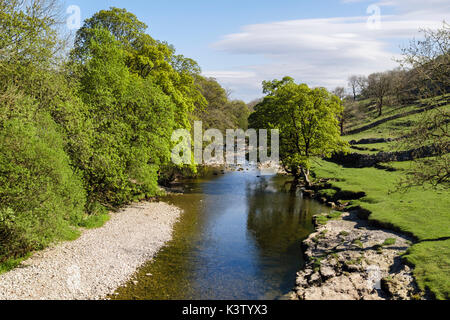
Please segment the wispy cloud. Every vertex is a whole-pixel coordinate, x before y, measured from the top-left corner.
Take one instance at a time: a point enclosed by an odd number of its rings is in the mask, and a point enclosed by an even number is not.
[[[450,16],[450,5],[448,1],[432,0],[428,3],[412,0],[393,0],[377,2],[381,9],[387,6],[396,7],[396,14],[382,15],[379,29],[370,28],[367,24],[368,16],[293,20],[243,26],[240,32],[227,35],[211,46],[215,49],[230,54],[239,54],[263,56],[267,63],[242,67],[237,70],[211,70],[204,72],[209,76],[213,76],[233,91],[235,96],[250,100],[260,94],[260,83],[264,80],[283,77],[289,75],[312,86],[324,86],[330,88],[340,85],[345,85],[347,77],[351,74],[367,74],[396,67],[394,59],[399,53],[398,45],[401,40],[408,39],[417,34],[419,28],[436,28],[442,25],[444,18]],[[347,2],[354,2],[359,0],[343,0]]]

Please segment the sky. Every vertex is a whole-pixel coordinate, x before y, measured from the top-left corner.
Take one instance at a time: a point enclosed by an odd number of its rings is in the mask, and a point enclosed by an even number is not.
[[[402,48],[406,47],[412,37],[420,37],[419,28],[440,28],[444,20],[450,23],[450,0],[444,0],[307,0],[281,0],[277,1],[257,0],[163,0],[65,0],[64,7],[79,6],[82,21],[98,11],[112,6],[127,9],[148,25],[148,32],[153,38],[166,41],[175,46],[177,52],[197,61],[202,69],[203,75],[216,78],[223,86],[231,91],[232,98],[250,101],[262,96],[262,80],[280,79],[285,76],[291,76],[299,83],[305,83],[313,87],[322,86],[331,90],[338,86],[347,86],[347,79],[351,74],[363,75],[395,68]]]

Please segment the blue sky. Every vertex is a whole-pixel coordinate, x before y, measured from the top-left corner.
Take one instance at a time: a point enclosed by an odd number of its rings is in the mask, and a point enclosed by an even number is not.
[[[205,75],[217,78],[222,85],[231,90],[234,98],[248,101],[261,96],[261,81],[289,75],[311,86],[324,86],[331,89],[337,86],[345,86],[347,77],[352,74],[366,74],[395,67],[394,57],[400,53],[400,46],[408,44],[406,40],[416,35],[419,27],[437,27],[445,20],[450,21],[450,0],[393,0],[387,1],[339,0],[311,1],[291,0],[270,1],[262,0],[221,1],[205,0],[167,0],[163,1],[143,0],[65,0],[65,6],[76,5],[80,7],[83,20],[99,10],[113,6],[128,9],[149,26],[148,32],[156,39],[164,40],[174,45],[179,53],[194,59],[199,63]],[[380,19],[376,19],[379,11]]]

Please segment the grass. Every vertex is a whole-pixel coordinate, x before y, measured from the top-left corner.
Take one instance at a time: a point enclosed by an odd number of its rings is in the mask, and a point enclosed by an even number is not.
[[[321,189],[321,194],[322,194],[329,199],[333,198],[337,192],[336,190],[332,189],[323,189],[322,191]]]
[[[318,177],[334,178],[333,186],[347,191],[358,192],[365,192],[368,196],[352,201],[352,205],[358,205],[372,212],[370,219],[393,225],[400,230],[414,235],[420,240],[441,238],[449,236],[450,214],[447,210],[450,206],[450,192],[443,190],[428,190],[418,187],[412,188],[407,192],[396,191],[397,184],[404,175],[403,171],[390,172],[373,168],[345,168],[336,164],[321,160],[312,168]],[[408,165],[405,161],[402,166]]]
[[[357,239],[353,241],[353,244],[361,248],[362,249],[364,247],[362,241],[359,239]]]
[[[110,220],[110,215],[107,213],[100,213],[102,214],[91,215],[87,216],[79,225],[81,227],[88,229],[93,229],[102,227],[106,222]]]
[[[394,238],[390,238],[386,239],[383,243],[382,246],[388,246],[395,245],[396,241],[396,239]]]
[[[85,219],[78,225],[81,227],[87,229],[93,229],[102,227],[110,219],[110,215],[107,213],[101,213],[97,214],[91,215],[86,215]],[[2,263],[0,263],[0,275],[13,269],[17,267],[24,261],[32,255],[32,253],[28,253],[26,256],[19,258],[13,258],[9,259]],[[77,239],[82,233],[78,230],[74,228],[66,232],[63,237],[63,241],[72,241]]]
[[[405,256],[408,262],[414,266],[414,275],[419,280],[418,283],[419,287],[423,290],[430,289],[437,299],[450,299],[450,238],[449,240],[430,242],[425,242],[414,245],[410,248]]]
[[[439,299],[448,299],[450,292],[450,240],[438,240],[450,236],[450,211],[450,192],[446,190],[425,189],[418,187],[413,188],[406,192],[395,192],[398,180],[404,175],[403,169],[410,166],[411,162],[395,163],[388,164],[396,167],[400,171],[390,172],[373,168],[356,169],[352,168],[344,168],[336,164],[321,160],[313,169],[317,176],[334,178],[333,186],[347,191],[359,192],[363,191],[368,195],[358,200],[353,200],[350,205],[359,206],[372,212],[368,219],[387,226],[412,235],[420,241],[424,241],[413,245],[405,257],[407,261],[415,266],[414,274],[420,288],[430,290]],[[386,246],[394,244],[392,240],[388,239],[382,244]],[[321,218],[321,222],[327,222],[326,218]],[[380,254],[382,249],[380,245]]]
[[[328,221],[333,220],[339,219],[342,215],[342,212],[335,211],[328,214],[325,214],[316,216],[316,221],[319,225],[323,225],[327,224]]]
[[[370,138],[396,138],[402,136],[407,133],[410,128],[416,123],[422,119],[423,115],[421,114],[415,114],[404,117],[386,122],[375,127],[357,134],[352,135],[344,136],[344,139],[348,141],[355,140],[365,139]],[[450,110],[450,104],[439,108],[448,111]],[[409,110],[404,108],[398,111],[402,113]],[[436,110],[431,110],[430,113],[436,112]],[[375,119],[376,122],[383,118],[378,118],[380,119]]]
[[[378,117],[378,109],[373,109],[369,112],[364,113],[366,118],[351,122],[347,127],[347,130],[352,130],[357,129],[362,126],[370,124],[377,121],[386,119],[399,113],[406,113],[418,109],[417,105],[410,105],[405,107],[394,105],[396,106],[386,106],[381,117]]]
[[[423,106],[419,106],[419,103],[416,103],[408,105],[398,105],[396,104],[392,105],[388,104],[384,106],[383,111],[383,115],[380,117],[378,117],[378,109],[373,106],[376,104],[369,99],[365,99],[367,100],[359,101],[359,113],[364,115],[361,117],[354,118],[348,120],[346,127],[346,131],[350,131],[377,121],[382,120],[394,116],[398,114],[405,113],[415,110],[424,108]],[[450,98],[450,94],[449,94],[438,97],[437,96],[437,100],[429,99],[425,99],[421,100],[421,103],[426,103],[435,104],[436,101],[441,102],[445,100]],[[371,107],[367,107],[370,105]]]
[[[30,253],[25,256],[20,258],[15,259],[13,258],[9,259],[6,261],[2,263],[0,263],[0,275],[13,269],[20,265],[20,264],[30,256],[31,256],[31,253]]]
[[[360,207],[371,212],[368,219],[385,227],[398,230],[413,236],[418,242],[411,247],[404,256],[406,262],[414,266],[414,275],[419,286],[424,291],[429,291],[438,299],[450,299],[450,238],[450,190],[415,187],[405,192],[398,191],[398,182],[405,177],[405,171],[412,166],[414,162],[394,162],[383,164],[398,170],[393,172],[371,168],[345,168],[336,164],[321,160],[314,166],[313,170],[318,177],[332,178],[332,187],[351,192],[364,192],[366,196],[357,200],[350,201],[352,206]],[[369,138],[394,138],[402,136],[407,133],[410,127],[422,119],[422,114],[416,114],[389,121],[373,128],[354,135],[343,136],[346,141],[357,140]],[[416,104],[404,107],[386,107],[383,117],[377,118],[375,109],[366,113],[364,118],[354,119],[347,130],[361,127],[375,121],[400,113],[404,113],[416,109]],[[356,145],[367,150],[357,150],[353,149],[350,151],[365,154],[375,154],[381,151],[385,152],[400,151],[401,145],[395,142]],[[391,238],[379,245],[377,249],[379,253],[383,252],[383,247],[395,244],[395,239]],[[324,193],[332,195],[339,194],[333,189],[327,189]],[[368,105],[368,101],[362,101],[360,107]],[[450,104],[442,107],[446,110],[450,110]]]

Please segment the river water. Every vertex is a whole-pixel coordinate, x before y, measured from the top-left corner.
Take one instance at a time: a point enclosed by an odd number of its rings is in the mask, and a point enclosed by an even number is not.
[[[278,175],[268,176],[259,176],[258,170],[249,168],[243,171],[228,172],[224,174],[218,170],[202,178],[183,182],[185,194],[167,196],[162,199],[181,208],[185,211],[175,227],[172,241],[167,244],[152,261],[142,267],[127,285],[117,290],[112,299],[142,299],[149,300],[180,299],[256,300],[261,299],[278,299],[289,292],[295,284],[296,272],[300,270],[304,263],[300,243],[313,231],[312,216],[322,212],[329,212],[328,208],[316,202],[288,192],[289,186],[285,187],[286,177]]]

